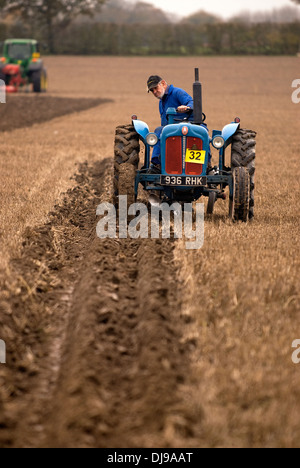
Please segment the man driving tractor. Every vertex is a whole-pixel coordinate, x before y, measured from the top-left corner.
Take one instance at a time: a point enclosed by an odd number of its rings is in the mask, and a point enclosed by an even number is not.
[[[180,88],[177,88],[172,85],[168,85],[168,83],[158,75],[151,75],[147,82],[147,91],[152,93],[156,98],[160,100],[159,105],[159,109],[161,117],[161,127],[156,128],[155,132],[159,139],[158,143],[154,146],[151,163],[152,163],[148,173],[156,174],[161,172],[160,151],[160,138],[163,128],[168,124],[167,113],[168,108],[176,108],[177,112],[181,114],[181,118],[190,117],[192,118],[192,113],[194,106],[193,99],[187,92]]]

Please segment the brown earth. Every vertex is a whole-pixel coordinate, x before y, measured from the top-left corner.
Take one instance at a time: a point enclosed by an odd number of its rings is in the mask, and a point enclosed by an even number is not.
[[[30,103],[23,115],[25,128],[9,129],[20,116],[19,109],[26,100],[35,102],[35,96],[14,95],[10,101],[18,104],[6,120],[1,155],[1,185],[0,336],[7,344],[7,364],[0,367],[0,447],[298,447],[300,438],[299,419],[299,367],[292,362],[292,342],[300,336],[299,323],[300,301],[299,290],[299,107],[291,102],[291,82],[297,78],[298,62],[297,58],[188,58],[184,59],[66,58],[47,58],[50,83],[49,95],[37,97],[46,102],[36,124],[29,120]],[[115,126],[129,122],[131,113],[136,113],[153,128],[158,124],[156,102],[144,91],[147,75],[158,73],[191,91],[194,66],[200,66],[205,93],[205,110],[210,128],[220,128],[238,114],[244,125],[258,131],[255,221],[249,225],[231,224],[228,219],[228,202],[218,202],[214,217],[205,221],[205,244],[199,251],[186,251],[184,240],[145,240],[97,239],[96,234],[96,207],[100,202],[111,201],[113,136]],[[82,100],[113,99],[89,109],[63,116],[59,99]],[[45,123],[52,100],[60,117]],[[88,87],[83,76],[89,76]]]
[[[103,103],[110,102],[108,99],[74,98],[63,98],[45,95],[31,95],[25,96],[20,93],[19,95],[7,95],[6,104],[0,107],[1,132],[6,131],[10,131],[18,128],[29,127],[34,124],[48,121],[54,118],[95,107]]]
[[[40,446],[84,446],[107,447],[115,445],[117,440],[121,446],[160,445],[178,423],[183,431],[188,431],[187,417],[195,419],[194,409],[190,407],[190,415],[180,409],[180,398],[176,390],[189,378],[184,374],[189,365],[187,354],[189,343],[181,342],[182,319],[173,274],[173,255],[174,243],[160,240],[136,241],[107,240],[101,243],[94,235],[96,203],[101,201],[102,186],[106,173],[111,171],[111,162],[105,161],[91,166],[83,165],[77,178],[79,185],[68,193],[62,205],[56,207],[46,226],[26,230],[21,257],[13,262],[12,270],[18,281],[1,285],[10,300],[1,308],[6,317],[5,329],[10,331],[9,345],[11,366],[6,377],[6,386],[14,396],[15,404],[1,414],[1,439],[4,446],[29,446],[33,443]],[[39,397],[29,417],[27,405],[32,405],[33,392]],[[20,421],[18,430],[14,432],[16,421]]]

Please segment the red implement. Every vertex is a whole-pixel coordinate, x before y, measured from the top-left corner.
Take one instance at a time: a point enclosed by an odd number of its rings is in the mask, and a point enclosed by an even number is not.
[[[20,66],[15,64],[8,64],[2,69],[2,73],[3,73],[11,78],[9,78],[9,83],[6,87],[6,92],[9,93],[14,93],[18,92],[19,87],[26,84],[26,82],[22,77]]]

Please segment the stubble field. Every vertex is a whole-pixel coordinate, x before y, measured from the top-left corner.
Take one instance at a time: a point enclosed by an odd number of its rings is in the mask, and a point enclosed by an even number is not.
[[[0,447],[300,447],[300,366],[292,362],[292,341],[300,339],[299,248],[299,165],[300,147],[299,122],[300,104],[291,103],[292,81],[299,77],[299,59],[291,57],[202,58],[119,58],[47,57],[46,63],[50,80],[49,93],[39,96],[22,93],[8,97],[7,104],[0,106],[1,151],[0,264],[0,338],[6,342],[8,363],[0,365]],[[114,132],[117,125],[129,123],[134,112],[153,129],[159,124],[158,102],[145,91],[147,76],[157,73],[191,93],[194,67],[199,67],[204,91],[204,109],[210,129],[220,129],[238,115],[243,127],[257,131],[257,159],[255,220],[250,224],[232,224],[228,219],[228,202],[218,201],[214,218],[205,220],[205,240],[203,249],[187,252],[184,240],[101,240],[96,237],[96,206],[103,201],[111,201]]]

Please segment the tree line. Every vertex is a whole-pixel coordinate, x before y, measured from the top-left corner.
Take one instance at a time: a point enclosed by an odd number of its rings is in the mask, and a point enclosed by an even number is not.
[[[292,55],[299,53],[300,35],[300,23],[284,24],[251,24],[229,23],[194,25],[173,24],[141,25],[124,25],[96,23],[97,24],[71,24],[62,31],[56,30],[54,36],[54,50],[56,54],[77,55],[137,55],[141,56],[156,55]],[[31,36],[25,25],[18,22],[13,24],[0,23],[0,42],[9,37],[26,37]],[[49,48],[43,30],[36,30],[34,37],[38,39],[44,47],[43,53],[54,53]]]
[[[253,23],[240,17],[235,20],[224,22],[219,18],[201,11],[180,21],[172,22],[164,12],[143,1],[131,5],[125,0],[44,0],[0,0],[0,42],[9,37],[30,37],[38,39],[43,46],[43,53],[58,54],[87,55],[225,55],[255,54],[264,55],[294,55],[299,52],[300,36],[300,23],[296,18],[294,22],[280,23],[269,21]],[[292,0],[297,4],[300,0]]]

